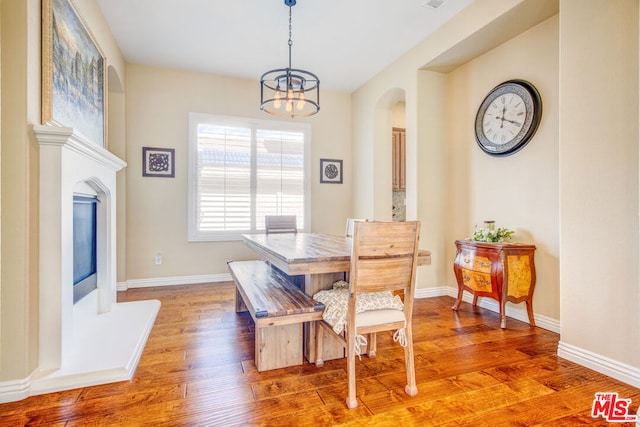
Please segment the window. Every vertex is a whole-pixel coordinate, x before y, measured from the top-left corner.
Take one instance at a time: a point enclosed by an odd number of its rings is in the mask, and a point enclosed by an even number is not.
[[[190,113],[189,118],[189,241],[239,240],[241,234],[264,231],[264,215],[297,215],[297,228],[303,230],[308,227],[309,209],[308,149],[310,140],[310,126],[306,124],[246,119],[233,117]]]

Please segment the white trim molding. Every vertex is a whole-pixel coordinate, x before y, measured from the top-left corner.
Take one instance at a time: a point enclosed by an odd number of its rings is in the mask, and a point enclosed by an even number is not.
[[[5,403],[22,400],[30,396],[30,392],[32,379],[30,375],[29,377],[22,379],[18,380],[4,381],[0,382],[0,404]]]
[[[614,378],[638,388],[640,388],[640,369],[589,351],[572,345],[562,341],[559,341],[557,355],[562,358],[566,359],[591,369],[608,376]]]
[[[181,285],[220,282],[227,282],[233,280],[229,273],[221,273],[219,274],[198,275],[186,276],[180,276],[142,279],[133,279],[117,283],[117,291],[126,291],[127,289],[138,288]]]
[[[443,296],[451,296],[448,287],[444,286],[439,287],[421,288],[415,288],[415,298],[429,298]]]

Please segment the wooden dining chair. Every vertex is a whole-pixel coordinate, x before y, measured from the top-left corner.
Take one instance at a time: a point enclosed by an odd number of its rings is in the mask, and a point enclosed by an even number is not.
[[[359,221],[364,222],[368,221],[367,219],[349,218],[348,217],[346,223],[345,236],[348,237],[353,237],[354,227],[354,223]]]
[[[266,234],[285,233],[297,233],[297,220],[296,215],[266,215],[265,218],[265,226]]]
[[[365,335],[386,331],[395,331],[394,338],[404,347],[405,365],[407,380],[405,391],[407,395],[414,396],[418,392],[415,379],[414,355],[411,323],[414,297],[420,223],[416,221],[408,222],[355,222],[351,261],[350,279],[347,289],[336,289],[317,292],[312,298],[325,304],[325,310],[322,321],[317,322],[316,333],[316,366],[322,366],[323,330],[327,330],[336,335],[347,351],[348,395],[345,402],[349,408],[357,408],[355,368],[356,360],[366,342]],[[399,297],[391,293],[397,290],[404,291],[404,305]]]
[[[351,218],[347,218],[345,232],[345,237],[353,238],[354,226],[355,222],[365,222],[369,220],[367,219]],[[349,280],[349,272],[345,272],[344,275],[344,280],[347,281]],[[374,339],[369,342],[375,342],[375,338]],[[375,354],[375,349],[373,351]],[[375,337],[375,333],[374,336]]]

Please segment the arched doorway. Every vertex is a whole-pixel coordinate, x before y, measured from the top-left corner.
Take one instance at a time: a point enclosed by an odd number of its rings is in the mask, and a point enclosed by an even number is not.
[[[394,132],[401,134],[400,138],[404,139],[405,119],[405,90],[398,88],[394,88],[386,92],[379,100],[376,106],[374,129],[375,148],[373,157],[374,163],[374,172],[373,181],[375,198],[374,203],[374,218],[380,220],[406,220],[406,198],[405,194],[406,180],[400,182],[399,175],[404,168],[406,152],[403,148],[404,144],[395,144],[394,139]]]

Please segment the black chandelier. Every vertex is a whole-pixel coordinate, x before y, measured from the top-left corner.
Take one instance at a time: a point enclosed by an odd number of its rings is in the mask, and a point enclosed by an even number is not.
[[[292,45],[291,34],[291,8],[296,4],[296,0],[284,0],[285,5],[289,7],[289,38],[288,42],[289,56],[288,68],[284,68],[271,70],[263,74],[260,81],[261,91],[261,100],[260,109],[269,114],[280,117],[307,117],[315,114],[320,110],[319,99],[319,79],[315,74],[301,69],[292,69],[291,64],[291,49]]]

